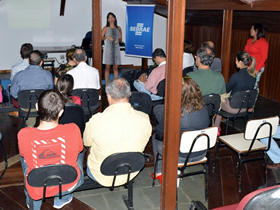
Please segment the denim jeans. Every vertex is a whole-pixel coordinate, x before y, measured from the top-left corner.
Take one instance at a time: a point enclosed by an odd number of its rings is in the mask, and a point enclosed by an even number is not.
[[[267,152],[267,154],[272,161],[272,162],[276,164],[279,163],[280,163],[280,149],[278,145],[272,137],[271,142],[270,148]],[[277,131],[273,137],[278,138],[280,138],[280,127],[279,125]],[[260,140],[261,142],[267,146],[268,146],[268,138],[264,138]]]
[[[135,80],[133,84],[135,88],[136,88],[138,92],[144,92],[151,96],[152,101],[155,101],[163,99],[163,97],[153,94],[145,88],[145,86],[143,82],[136,80]]]
[[[80,171],[80,178],[74,188],[71,188],[71,191],[68,191],[62,192],[62,196],[61,200],[65,200],[66,201],[70,199],[68,198],[72,196],[72,192],[76,189],[81,185],[83,184],[84,180],[83,167],[84,151],[80,152],[77,159],[77,164]],[[38,200],[33,200],[32,198],[32,203],[30,202],[31,200],[26,188],[24,188],[24,192],[26,197],[26,204],[30,206],[30,207],[33,206],[33,209],[36,210],[40,210],[41,208],[42,203],[42,199]],[[23,171],[24,177],[26,176],[26,173],[28,169],[28,167],[23,157],[21,157],[21,163]],[[54,199],[54,205],[59,199],[58,194],[57,194]],[[25,187],[25,184],[24,185]]]

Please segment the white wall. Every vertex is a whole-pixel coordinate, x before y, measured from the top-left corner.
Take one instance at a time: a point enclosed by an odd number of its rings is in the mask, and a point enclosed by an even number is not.
[[[1,28],[0,37],[0,70],[10,69],[11,66],[21,60],[19,52],[22,43],[29,42],[33,44],[33,46],[63,46],[80,45],[85,33],[91,29],[91,11],[91,0],[66,0],[65,16],[59,16],[60,8],[60,1],[56,0],[46,0],[42,1],[34,0],[0,0],[0,24]],[[123,31],[123,38],[125,42],[125,7],[126,3],[121,0],[102,0],[102,26],[104,26],[106,22],[106,15],[110,11],[116,14],[119,24]],[[159,16],[155,15],[154,22],[154,49],[160,47],[166,50],[166,19]],[[122,52],[122,64],[128,64],[141,65],[141,59],[137,58],[127,57]],[[61,61],[59,54],[55,54],[56,57]]]

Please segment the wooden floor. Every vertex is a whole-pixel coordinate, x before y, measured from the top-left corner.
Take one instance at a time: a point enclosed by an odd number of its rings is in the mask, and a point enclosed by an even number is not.
[[[243,168],[242,193],[238,193],[237,173],[236,164],[237,159],[234,153],[228,148],[225,147],[220,149],[216,166],[215,171],[209,170],[208,186],[209,198],[208,207],[211,209],[216,207],[239,202],[243,196],[255,190],[264,184],[264,165],[262,161],[245,163]],[[25,198],[23,191],[23,181],[22,170],[19,162],[9,167],[5,175],[0,181],[0,209],[26,209]],[[16,135],[20,124],[20,119],[8,117],[7,113],[0,113],[0,128],[3,135],[3,142],[9,158],[18,154]],[[255,112],[257,113],[256,116],[271,116],[279,113],[280,108],[280,104],[263,98],[256,106]],[[93,209],[76,199],[73,200],[70,205],[65,206],[63,209]],[[269,185],[275,184],[277,180],[275,173],[268,169],[268,176],[267,180]],[[48,199],[42,209],[52,209],[52,199]],[[214,163],[214,151],[211,151],[210,155],[211,159],[211,167]],[[148,153],[152,153],[152,147],[150,142],[147,148]],[[230,133],[238,131],[231,129]],[[3,159],[0,156],[0,161]],[[2,165],[0,164],[0,169]]]

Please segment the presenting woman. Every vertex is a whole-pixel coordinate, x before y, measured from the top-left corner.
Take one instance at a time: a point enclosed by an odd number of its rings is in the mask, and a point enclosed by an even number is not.
[[[250,56],[247,52],[241,51],[237,53],[235,64],[236,62],[236,67],[240,70],[232,75],[229,80],[228,84],[226,86],[226,92],[231,94],[232,95],[237,92],[242,91],[251,90],[253,89],[256,82],[256,61],[254,57]],[[233,114],[238,113],[239,109],[231,107],[229,98],[226,98],[224,102],[221,103],[221,109],[225,111]],[[220,131],[220,124],[222,116],[221,115],[217,115],[215,121],[215,126],[219,128],[219,133]],[[242,109],[241,112],[247,111],[246,110],[246,109]]]
[[[248,52],[250,55],[256,59],[256,70],[258,73],[256,79],[255,88],[258,88],[258,84],[261,76],[264,70],[264,65],[266,60],[268,56],[268,44],[265,38],[265,32],[263,27],[261,23],[256,23],[251,25],[250,34],[251,38],[248,39],[246,45],[244,49],[244,51]]]
[[[116,17],[113,13],[109,12],[107,16],[107,22],[106,26],[102,29],[102,40],[104,40],[103,62],[104,65],[105,63],[105,79],[106,85],[108,82],[111,65],[113,66],[114,77],[117,78],[118,76],[118,65],[120,65],[120,49],[119,44],[122,40],[122,33],[121,28],[117,25],[117,21]]]
[[[182,91],[181,108],[180,129],[180,133],[187,131],[198,130],[203,129],[208,127],[210,123],[209,117],[207,109],[204,105],[200,88],[190,77],[184,77]],[[157,122],[155,134],[153,136],[153,148],[154,158],[159,152],[162,156],[163,144],[164,122],[164,105],[156,105],[153,110],[156,117]],[[199,151],[191,154],[189,158],[189,162],[198,161],[205,157],[205,151]],[[160,180],[161,183],[162,177],[162,160],[157,161],[156,174],[155,178]],[[183,163],[188,155],[185,153],[179,156],[179,163]]]

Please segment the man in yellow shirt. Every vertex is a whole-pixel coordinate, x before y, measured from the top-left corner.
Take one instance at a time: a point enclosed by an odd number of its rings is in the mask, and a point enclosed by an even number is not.
[[[95,180],[103,186],[112,186],[113,176],[105,176],[100,172],[100,167],[104,159],[114,153],[127,152],[143,152],[146,145],[151,135],[152,128],[149,120],[149,116],[143,112],[137,111],[130,105],[129,100],[131,93],[129,84],[124,78],[116,78],[109,82],[106,87],[106,92],[109,105],[102,113],[97,113],[87,122],[83,137],[84,137],[84,145],[91,147],[87,162],[88,168],[87,170],[89,177]],[[127,180],[127,175],[117,176],[115,184],[116,186],[124,184]],[[136,172],[131,174],[131,179],[136,176],[138,172]]]

